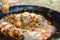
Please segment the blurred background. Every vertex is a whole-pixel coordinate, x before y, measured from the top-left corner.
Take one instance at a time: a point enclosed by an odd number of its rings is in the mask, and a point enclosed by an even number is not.
[[[9,2],[9,6],[22,5],[34,5],[46,7],[53,9],[60,12],[60,0],[8,0]],[[0,9],[2,5],[2,3],[1,5],[2,0],[0,0]]]

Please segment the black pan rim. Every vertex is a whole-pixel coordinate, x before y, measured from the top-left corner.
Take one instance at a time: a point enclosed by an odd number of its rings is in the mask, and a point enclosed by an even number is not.
[[[11,10],[15,8],[16,7],[19,7],[24,8],[20,10],[20,11],[24,9],[24,10],[28,10],[26,9],[30,10],[34,10],[34,8],[37,12],[38,10],[41,11],[41,9],[44,13],[45,10],[48,14],[49,13],[53,12],[60,13],[58,12],[57,11],[46,7],[33,5],[18,5],[14,6],[11,6],[9,9],[9,13],[11,13]],[[14,12],[13,10],[12,14]],[[17,9],[18,9],[19,8],[17,8]],[[30,9],[31,8],[33,9]],[[16,9],[16,11],[17,11],[17,10]]]

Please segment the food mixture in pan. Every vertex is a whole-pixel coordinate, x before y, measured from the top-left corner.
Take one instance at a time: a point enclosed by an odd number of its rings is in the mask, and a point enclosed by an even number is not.
[[[47,40],[53,33],[54,35],[55,29],[55,27],[53,25],[52,26],[50,22],[45,19],[42,15],[39,15],[34,13],[24,12],[25,13],[13,14],[7,15],[6,17],[1,19],[0,22],[0,31],[6,35],[7,35],[16,39],[17,40]]]

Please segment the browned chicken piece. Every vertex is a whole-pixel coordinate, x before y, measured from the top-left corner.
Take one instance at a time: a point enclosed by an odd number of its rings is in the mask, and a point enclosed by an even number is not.
[[[11,17],[7,17],[6,20],[11,23],[13,24],[17,27],[20,25],[17,24],[17,20]]]
[[[11,23],[17,27],[21,27],[22,23],[21,23],[19,19],[19,21],[13,17],[9,16],[5,18],[7,19],[6,20]]]

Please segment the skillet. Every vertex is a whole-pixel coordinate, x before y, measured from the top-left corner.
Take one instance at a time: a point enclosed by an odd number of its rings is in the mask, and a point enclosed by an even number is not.
[[[14,14],[14,13],[21,13],[21,12],[24,12],[27,11],[27,12],[34,12],[34,13],[44,16],[44,18],[45,18],[52,23],[52,25],[54,25],[56,28],[58,33],[59,32],[60,33],[60,13],[54,10],[45,7],[42,7],[42,6],[35,6],[35,5],[18,5],[18,6],[13,6],[9,8],[9,13],[7,14],[6,13],[3,14],[2,11],[0,10],[0,19],[6,16],[6,15],[9,15],[9,14]],[[48,38],[48,40],[51,40],[52,37],[54,37],[56,39],[60,37],[60,34],[54,34],[50,38]],[[3,38],[4,36],[6,36],[6,38],[8,37],[6,35],[3,35],[3,33],[0,32],[0,39],[3,40],[3,39],[1,39],[1,38]],[[7,39],[7,40],[12,40],[13,38],[10,39]],[[1,37],[3,35],[3,37]]]

